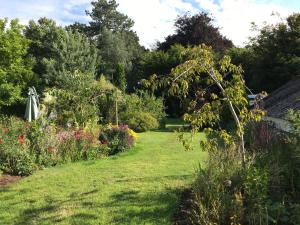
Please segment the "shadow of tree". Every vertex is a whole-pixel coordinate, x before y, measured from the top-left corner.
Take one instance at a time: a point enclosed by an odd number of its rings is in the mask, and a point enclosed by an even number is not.
[[[139,224],[142,220],[144,224],[166,224],[170,223],[178,204],[179,197],[182,191],[181,189],[172,189],[166,188],[158,190],[147,189],[147,191],[141,191],[134,187],[111,194],[106,201],[102,202],[98,201],[92,198],[101,194],[101,189],[92,189],[83,193],[72,192],[62,200],[50,196],[50,194],[46,195],[38,201],[34,199],[26,199],[26,208],[21,209],[17,218],[15,218],[15,225],[32,224],[78,224],[82,225],[89,224],[101,224],[101,212],[109,213],[111,220],[109,224]],[[156,177],[148,177],[124,179],[121,178],[114,181],[118,186],[120,182],[134,182],[139,181],[146,185],[155,181],[165,181],[169,179],[175,179],[177,180],[186,179],[188,175]],[[15,190],[11,188],[0,189],[0,194],[5,193],[7,198],[12,198],[16,195],[20,195],[20,190]],[[16,208],[16,205],[21,204],[20,199],[19,202],[12,201],[9,207]],[[5,218],[0,218],[0,224],[5,224]],[[5,210],[1,205],[0,203],[0,210]],[[73,211],[69,213],[69,206]]]

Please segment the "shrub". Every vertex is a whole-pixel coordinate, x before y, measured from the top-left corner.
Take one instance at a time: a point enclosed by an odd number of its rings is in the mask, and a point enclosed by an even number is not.
[[[76,124],[80,126],[84,126],[89,121],[97,122],[99,118],[99,109],[98,109],[95,96],[98,94],[97,86],[92,74],[84,74],[79,71],[75,71],[74,73],[66,72],[62,78],[61,83],[59,87],[50,89],[44,94],[44,98],[42,99],[42,103],[44,107],[44,114],[57,124],[63,126],[72,126]]]
[[[127,125],[122,125],[118,126],[109,126],[100,133],[99,139],[102,144],[106,145],[109,149],[108,155],[112,155],[117,153],[122,152],[132,147],[137,137],[133,130],[129,129]]]
[[[120,117],[122,122],[128,125],[135,130],[140,132],[158,128],[162,120],[165,116],[163,100],[161,98],[157,98],[148,94],[144,92],[140,92],[137,94],[132,94],[125,97],[125,103],[121,109],[122,113],[120,113]]]
[[[13,118],[2,118],[0,125],[0,169],[5,172],[10,173],[16,175],[22,175],[20,176],[28,175],[32,173],[34,169],[34,165],[35,157],[30,150],[30,141],[26,136],[28,124],[18,119]]]
[[[126,114],[125,112],[123,115],[123,120],[126,121],[127,124],[135,130],[139,132],[142,132],[158,128],[159,127],[159,123],[156,118],[151,115],[151,114],[147,112],[143,112],[137,111],[138,112],[133,112]]]
[[[247,166],[244,171],[236,159],[238,156],[238,151],[232,147],[221,145],[220,143],[210,146],[207,164],[199,170],[197,178],[192,188],[193,192],[192,206],[189,212],[189,217],[193,224],[247,224],[251,225],[260,224],[264,225],[271,224],[281,224],[286,225],[295,224],[300,224],[300,154],[300,140],[298,136],[294,134],[283,133],[277,130],[268,124],[262,123],[256,123],[251,125],[251,132],[248,136]]]

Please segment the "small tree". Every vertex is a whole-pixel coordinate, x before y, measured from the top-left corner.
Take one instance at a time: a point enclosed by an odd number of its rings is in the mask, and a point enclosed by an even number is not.
[[[242,71],[241,67],[233,65],[229,57],[225,56],[217,63],[215,64],[214,55],[210,47],[201,44],[200,46],[186,49],[189,59],[184,63],[172,69],[169,76],[158,79],[150,79],[150,82],[145,82],[148,86],[163,87],[168,87],[168,94],[175,95],[184,98],[190,93],[190,88],[192,84],[201,80],[207,83],[207,87],[194,93],[194,99],[190,101],[189,112],[184,115],[184,119],[191,124],[193,133],[205,127],[207,132],[212,133],[222,140],[227,145],[237,145],[241,156],[241,161],[244,169],[246,162],[246,153],[244,139],[244,130],[247,123],[252,120],[259,120],[264,113],[258,109],[249,110],[248,103],[245,91],[245,84],[242,75]],[[218,126],[220,122],[222,110],[225,106],[229,107],[235,126],[233,130],[225,129]],[[212,139],[204,143],[206,148],[218,142]],[[190,147],[189,141],[185,140],[181,134],[180,138],[187,149]]]

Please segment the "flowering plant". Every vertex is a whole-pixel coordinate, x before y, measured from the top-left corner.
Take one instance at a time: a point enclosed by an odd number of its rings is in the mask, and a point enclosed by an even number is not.
[[[134,144],[137,138],[137,134],[126,125],[121,124],[123,125],[115,126],[109,125],[105,128],[102,131],[99,137],[100,142],[108,146],[110,150],[109,155],[112,155],[126,150],[131,148]]]

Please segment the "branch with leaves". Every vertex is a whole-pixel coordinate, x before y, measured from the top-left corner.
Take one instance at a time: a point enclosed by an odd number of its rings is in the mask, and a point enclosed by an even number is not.
[[[246,124],[253,120],[258,121],[264,113],[258,109],[250,110],[247,98],[245,82],[242,78],[243,71],[241,67],[233,65],[229,57],[225,56],[216,63],[214,55],[210,47],[201,44],[199,47],[187,48],[185,54],[189,56],[189,60],[172,69],[170,75],[159,78],[155,77],[146,82],[149,87],[167,87],[169,95],[185,98],[188,96],[194,96],[190,101],[189,111],[184,115],[184,119],[191,124],[193,134],[203,129],[210,133],[215,134],[228,145],[233,145],[237,146],[241,155],[241,161],[244,168],[246,163],[246,153],[244,139],[244,131]],[[220,123],[223,106],[229,107],[233,119],[235,123],[235,127],[233,131],[221,128],[218,124]],[[198,90],[194,93],[191,93],[191,88],[193,84],[200,81],[205,84],[202,89]],[[181,138],[187,148],[187,141]],[[208,90],[207,87],[214,87],[214,89]]]

